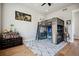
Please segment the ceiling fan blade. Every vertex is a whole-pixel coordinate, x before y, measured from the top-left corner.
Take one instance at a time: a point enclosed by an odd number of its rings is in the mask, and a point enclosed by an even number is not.
[[[51,6],[51,3],[48,3],[49,6]]]
[[[45,5],[47,3],[43,3],[41,6]]]

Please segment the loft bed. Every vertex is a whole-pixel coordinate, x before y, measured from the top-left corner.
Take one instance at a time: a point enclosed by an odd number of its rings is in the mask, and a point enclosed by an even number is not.
[[[63,41],[64,41],[64,21],[59,18],[55,17],[54,18],[46,20],[39,22],[38,21],[38,25],[36,37],[37,40],[47,39],[51,39],[51,41],[55,44],[57,44]]]

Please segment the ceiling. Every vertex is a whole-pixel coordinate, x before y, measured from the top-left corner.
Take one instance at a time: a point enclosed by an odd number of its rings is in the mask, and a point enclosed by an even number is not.
[[[24,4],[24,5],[33,10],[44,15],[46,15],[50,13],[58,10],[65,7],[72,5],[72,3],[52,3],[51,6],[48,6],[46,3],[43,7],[42,5],[41,7],[42,3],[28,3]]]

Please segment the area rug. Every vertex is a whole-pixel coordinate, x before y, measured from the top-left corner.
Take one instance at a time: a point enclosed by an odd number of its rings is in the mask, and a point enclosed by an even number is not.
[[[35,55],[40,56],[54,56],[58,51],[64,47],[67,43],[63,42],[61,42],[61,43],[56,45],[52,44],[51,40],[45,39],[43,40],[36,40],[26,41],[24,42],[27,47],[29,47],[30,50],[31,48],[31,50]]]

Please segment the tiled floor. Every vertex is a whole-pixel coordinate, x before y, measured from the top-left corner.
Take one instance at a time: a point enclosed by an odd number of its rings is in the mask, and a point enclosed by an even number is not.
[[[34,54],[40,56],[52,56],[56,54],[59,50],[63,48],[66,44],[65,42],[61,42],[60,44],[56,45],[52,44],[51,40],[43,39],[45,40],[38,40],[40,41],[37,40],[25,41],[25,45],[29,47],[29,49],[31,49]]]

